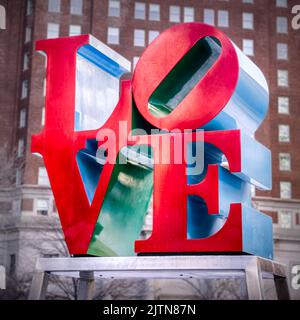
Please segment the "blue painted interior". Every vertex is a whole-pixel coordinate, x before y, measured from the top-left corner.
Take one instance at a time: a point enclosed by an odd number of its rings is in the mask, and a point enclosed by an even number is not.
[[[269,259],[273,259],[273,231],[272,218],[252,208],[246,206],[242,206],[242,225],[243,245],[244,251],[250,254],[257,255]]]
[[[225,221],[223,216],[219,214],[208,214],[207,206],[203,199],[197,196],[193,195],[188,197],[187,202],[187,222],[188,227],[187,232],[187,239],[196,239],[205,238],[210,236],[220,230],[224,224]]]
[[[98,140],[93,139],[87,140],[85,149],[81,150],[77,153],[76,158],[78,166],[83,183],[89,202],[92,203],[94,196],[98,183],[103,167],[104,166],[97,162],[96,154],[98,146],[97,141]]]
[[[242,169],[240,173],[236,173],[235,175],[244,180],[253,184],[259,188],[265,190],[270,190],[272,187],[272,164],[271,151],[253,138],[241,131],[241,138],[242,160]]]
[[[76,131],[78,131],[80,127],[80,114],[79,112],[75,110],[75,127],[74,127]]]
[[[222,111],[214,118],[201,128],[209,131],[218,130],[242,129],[250,135],[251,135],[255,132],[265,117],[268,109],[269,99],[268,92],[246,72],[240,68],[238,82],[233,95]]]
[[[100,68],[104,70],[110,74],[115,77],[120,78],[123,74],[129,72],[113,60],[92,46],[90,45],[85,45],[81,47],[80,47],[77,53],[94,64]]]
[[[190,239],[197,239],[209,237],[221,229],[225,222],[226,214],[224,209],[219,212],[215,212],[214,214],[209,214],[207,208],[206,204],[203,199],[194,195],[190,195],[192,196],[188,196],[187,203],[187,237]],[[192,167],[189,163],[188,168],[187,183],[190,185],[199,183],[206,177],[209,164],[221,164],[222,160],[222,153],[219,149],[212,145],[204,142],[204,165],[203,170],[200,174],[194,175],[190,174],[191,170],[188,170]],[[193,154],[195,157],[196,142],[189,144],[190,151],[189,155]],[[227,205],[227,201],[225,202],[220,200],[221,207]],[[223,168],[219,168],[219,171]]]

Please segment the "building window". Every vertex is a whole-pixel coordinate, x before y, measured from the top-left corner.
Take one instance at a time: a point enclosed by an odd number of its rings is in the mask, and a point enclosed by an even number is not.
[[[276,7],[287,7],[287,0],[276,0]]]
[[[60,12],[61,2],[60,0],[48,0],[48,12]]]
[[[69,36],[76,36],[81,34],[81,26],[79,25],[70,25],[69,28]]]
[[[135,19],[145,20],[146,16],[146,7],[145,3],[136,2],[135,5]]]
[[[280,197],[283,199],[291,199],[291,182],[288,182],[284,181],[286,182],[281,181],[280,184]]]
[[[169,21],[172,22],[176,22],[174,23],[180,22],[181,18],[180,20],[180,7],[178,6],[170,6],[169,11]]]
[[[288,229],[292,228],[292,212],[284,211],[279,213],[279,226],[282,228]]]
[[[15,274],[16,270],[16,256],[15,254],[11,254],[10,257],[10,263],[9,272],[10,276],[13,276]]]
[[[50,186],[48,175],[45,167],[40,167],[38,173],[38,185],[49,186]]]
[[[139,59],[139,58],[140,57],[136,56],[134,57],[133,58],[133,70],[134,70]]]
[[[278,113],[281,114],[289,114],[289,98],[287,97],[278,97]]]
[[[288,71],[286,70],[278,70],[277,73],[277,80],[278,86],[285,87],[289,86],[288,85]]]
[[[19,128],[24,128],[26,125],[26,109],[21,109],[20,113],[19,122]]]
[[[254,2],[254,0],[243,0],[243,3],[248,3],[253,4]]]
[[[148,44],[149,44],[159,35],[159,31],[156,31],[150,30],[148,34]]]
[[[44,216],[48,215],[49,207],[49,201],[46,199],[37,199],[36,206],[36,211],[38,215],[44,215]]]
[[[277,59],[287,60],[288,58],[288,45],[285,43],[277,43]]]
[[[27,97],[28,95],[28,80],[23,80],[22,83],[21,95],[21,99],[23,99]]]
[[[290,129],[289,125],[279,125],[279,142],[290,142]]]
[[[71,14],[74,15],[82,15],[82,12],[83,4],[82,0],[71,0],[70,11]]]
[[[145,31],[140,29],[135,29],[134,32],[134,46],[141,46],[141,47],[145,46]]]
[[[20,138],[18,141],[18,145],[17,154],[18,157],[22,157],[24,154],[24,147],[25,143],[24,142],[24,138]]]
[[[276,23],[277,33],[284,33],[282,34],[288,33],[288,22],[286,17],[277,17],[276,19]]]
[[[246,29],[253,29],[254,27],[253,18],[253,14],[251,13],[246,13],[244,12],[242,16],[243,21],[242,22],[243,28]]]
[[[32,14],[33,10],[33,5],[32,0],[27,0],[26,15],[28,16]]]
[[[27,43],[31,41],[31,27],[26,27],[25,36],[25,43]]]
[[[206,24],[213,25],[215,24],[215,19],[214,10],[212,9],[204,9],[204,21]]]
[[[28,70],[29,66],[29,56],[30,58],[29,52],[25,52],[23,59],[23,71]]]
[[[12,213],[19,214],[21,210],[21,200],[13,200],[12,203]]]
[[[120,17],[120,1],[112,0],[109,1],[108,16],[113,17]]]
[[[48,39],[55,38],[59,37],[59,24],[55,23],[48,23],[47,32],[47,37]]]
[[[43,107],[42,110],[42,115],[41,122],[42,128],[45,124],[45,107]]]
[[[16,179],[15,183],[16,181],[16,186],[22,185],[21,184],[22,176],[21,169],[19,168],[17,168],[16,173]]]
[[[108,28],[107,39],[107,43],[110,44],[119,44],[119,28],[108,27],[110,28]]]
[[[219,10],[218,13],[218,26],[221,27],[229,27],[229,15],[228,11],[224,10]]]
[[[184,7],[184,22],[194,22],[194,8],[190,7]]]
[[[155,21],[159,21],[160,19],[160,5],[158,4],[149,4],[149,20]]]
[[[279,153],[279,165],[280,171],[290,171],[291,169],[291,155],[288,153]]]
[[[250,56],[254,56],[254,44],[253,40],[249,39],[243,39],[243,51],[246,55]]]

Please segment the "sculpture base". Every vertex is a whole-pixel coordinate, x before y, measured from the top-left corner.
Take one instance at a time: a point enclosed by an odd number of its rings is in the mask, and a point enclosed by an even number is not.
[[[157,279],[208,278],[216,278],[232,276],[245,276],[247,286],[248,298],[252,300],[259,300],[264,299],[262,280],[265,274],[271,275],[274,279],[278,299],[289,299],[289,293],[285,266],[274,261],[254,256],[190,256],[185,255],[183,256],[148,256],[126,257],[102,257],[92,258],[88,257],[68,258],[38,258],[36,268],[28,299],[33,300],[44,299],[47,288],[48,278],[50,274],[80,278],[78,299],[92,299],[95,278],[110,278],[122,279],[134,278],[145,279]]]

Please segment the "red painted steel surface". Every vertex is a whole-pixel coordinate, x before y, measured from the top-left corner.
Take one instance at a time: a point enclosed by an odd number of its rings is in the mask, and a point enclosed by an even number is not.
[[[76,155],[78,151],[85,148],[87,139],[95,139],[98,130],[74,132],[75,99],[76,51],[81,46],[88,43],[88,36],[37,41],[36,49],[46,52],[48,61],[45,126],[40,134],[32,137],[32,151],[42,154],[49,177],[65,238],[70,254],[83,254],[87,252],[90,240],[94,229],[110,178],[113,168],[113,164],[105,164],[99,180],[98,186],[92,204],[90,205],[86,194],[76,161]],[[116,133],[117,143],[120,143],[120,148],[128,144],[126,140],[128,132],[124,134],[124,140],[119,142],[119,120],[128,121],[128,130],[130,129],[131,119],[131,90],[129,81],[123,81],[120,99],[113,113],[103,127],[113,129]]]
[[[239,68],[236,52],[229,38],[221,32],[215,28],[204,24],[194,23],[175,25],[163,33],[145,50],[136,67],[133,78],[133,91],[135,102],[140,112],[146,120],[158,128],[171,130],[175,128],[183,130],[186,129],[195,129],[199,128],[207,123],[217,115],[225,106],[233,94],[237,83]],[[150,113],[148,107],[148,102],[151,95],[165,77],[180,60],[195,44],[199,40],[207,36],[211,36],[217,38],[220,42],[222,47],[221,54],[214,65],[210,69],[203,78],[170,114],[162,118],[159,118]]]
[[[171,160],[169,164],[155,164],[154,169],[153,217],[153,228],[151,236],[145,240],[136,240],[135,251],[140,253],[195,252],[213,252],[217,251],[222,252],[228,251],[235,252],[242,251],[242,206],[239,204],[232,204],[229,215],[225,224],[220,231],[208,238],[200,239],[187,239],[187,199],[189,195],[196,195],[205,200],[209,214],[218,214],[219,210],[219,188],[218,165],[208,165],[207,175],[199,184],[188,185],[186,177],[186,163],[174,164],[174,154],[172,146],[173,138],[171,144],[170,153],[166,155],[167,149],[163,156]],[[229,130],[227,131],[219,131],[205,132],[204,137],[204,142],[212,144],[221,149],[224,153],[228,160],[230,172],[239,172],[241,167],[240,150],[240,130]],[[159,149],[154,147],[158,145],[153,138],[152,143],[154,153],[159,153]],[[190,139],[182,139],[187,142],[192,141],[201,141],[193,135]],[[147,143],[141,138],[139,144]],[[154,137],[160,139],[159,134]]]

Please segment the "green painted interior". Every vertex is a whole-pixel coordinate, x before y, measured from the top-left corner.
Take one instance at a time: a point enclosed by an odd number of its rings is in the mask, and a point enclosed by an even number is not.
[[[151,166],[139,162],[133,157],[127,156],[120,152],[112,174],[108,188],[92,237],[87,254],[98,256],[127,256],[134,255],[134,241],[140,237],[140,233],[144,224],[144,220],[152,193],[153,187],[153,171]],[[132,147],[127,147],[133,152],[139,155],[140,153],[146,156],[151,153],[148,146],[143,146],[142,150],[138,151]],[[120,164],[120,161],[128,160],[126,164]]]
[[[162,81],[149,98],[148,105],[149,111],[154,115],[161,118],[167,115],[173,111],[203,77],[219,57],[221,52],[221,46],[219,41],[213,37],[205,37],[200,40],[191,48]]]
[[[133,100],[132,107],[132,130],[138,129],[142,128],[147,134],[151,134],[151,130],[153,129],[157,129],[157,128],[150,124],[140,113],[136,105],[133,96],[132,98],[132,102]],[[134,131],[133,130],[133,135],[136,135]]]

